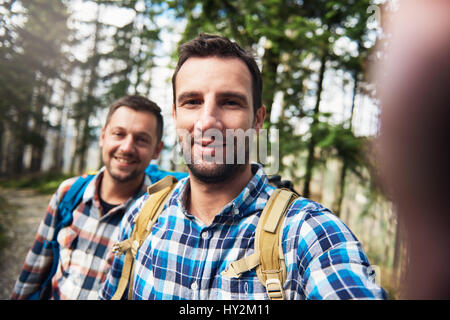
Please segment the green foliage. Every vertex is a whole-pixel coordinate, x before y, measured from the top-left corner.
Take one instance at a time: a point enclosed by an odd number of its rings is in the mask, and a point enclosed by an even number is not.
[[[346,128],[342,125],[330,125],[326,123],[321,123],[320,132],[317,133],[320,139],[317,145],[320,149],[322,154],[321,155],[323,159],[327,159],[331,157],[335,157],[347,163],[347,168],[351,170],[355,174],[362,179],[364,179],[360,170],[364,167],[365,159],[365,152],[366,138],[362,137],[356,137],[351,129]]]
[[[41,193],[46,194],[51,194],[55,192],[60,183],[67,179],[71,177],[71,175],[52,172],[44,172],[46,173],[41,173],[25,175],[14,179],[4,179],[0,180],[0,186],[5,188],[28,189],[33,189]]]

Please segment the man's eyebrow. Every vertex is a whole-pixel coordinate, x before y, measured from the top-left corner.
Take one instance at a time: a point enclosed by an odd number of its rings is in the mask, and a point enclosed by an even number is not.
[[[137,131],[139,132],[135,132],[134,135],[143,137],[152,138],[152,135],[145,131]],[[117,125],[113,127],[110,127],[110,130],[115,131],[113,130],[127,131],[127,129],[119,125]]]
[[[150,138],[150,139],[152,138],[151,134],[148,133],[144,131],[140,131],[136,133],[136,135],[141,137]]]
[[[118,125],[114,125],[114,126],[110,124],[109,125],[109,129],[112,130],[125,130],[122,126]]]
[[[189,91],[180,94],[177,99],[177,102],[180,102],[186,99],[197,97],[200,95],[200,92],[194,91]]]
[[[217,94],[217,97],[220,98],[236,98],[242,101],[243,102],[248,103],[246,95],[242,94],[238,92],[231,91],[227,91],[225,92],[221,92]]]

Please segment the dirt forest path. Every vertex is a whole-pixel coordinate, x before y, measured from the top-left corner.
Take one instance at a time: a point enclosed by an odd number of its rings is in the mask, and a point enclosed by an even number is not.
[[[2,300],[10,298],[13,287],[21,269],[26,255],[33,242],[38,226],[46,211],[48,203],[52,195],[43,195],[31,190],[24,190],[6,189],[0,188],[0,196],[7,200],[12,207],[11,212],[7,214],[8,219],[7,224],[3,226],[6,228],[9,241],[6,247],[0,253],[0,299]]]

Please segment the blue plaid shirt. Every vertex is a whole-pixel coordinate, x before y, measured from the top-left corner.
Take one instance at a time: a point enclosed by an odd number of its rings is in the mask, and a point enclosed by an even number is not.
[[[134,266],[133,299],[268,299],[265,288],[258,280],[255,270],[251,270],[242,274],[239,278],[228,278],[220,274],[229,264],[253,253],[254,247],[255,230],[263,208],[274,189],[268,182],[267,176],[260,165],[252,164],[254,176],[238,197],[226,205],[214,219],[211,225],[206,225],[186,211],[184,204],[189,190],[189,177],[180,181],[149,236],[138,251]],[[373,282],[370,265],[360,243],[348,228],[326,208],[316,202],[300,197],[289,207],[283,228],[282,243],[287,270],[287,280],[284,285],[285,299],[375,299],[386,298],[385,291]],[[111,299],[117,289],[125,254],[115,258],[101,294],[101,299]],[[138,200],[134,206],[130,208],[122,222],[120,234],[121,241],[130,237],[133,226],[133,219],[149,196],[146,194]]]

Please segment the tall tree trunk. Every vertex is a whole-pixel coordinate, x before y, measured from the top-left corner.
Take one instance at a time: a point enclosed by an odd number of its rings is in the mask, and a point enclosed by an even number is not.
[[[100,40],[100,34],[101,24],[99,20],[100,13],[100,9],[101,8],[97,7],[96,21],[95,26],[94,43],[92,53],[92,59],[89,70],[89,78],[86,98],[84,102],[86,106],[83,106],[84,112],[81,122],[82,126],[80,145],[78,150],[79,154],[78,171],[81,175],[85,169],[87,160],[86,158],[90,140],[90,132],[89,119],[93,112],[94,111],[96,102],[95,103],[94,91],[97,84],[98,79],[97,68],[99,61],[98,49],[98,45]]]
[[[393,263],[393,283],[397,286],[400,282],[401,279],[404,275],[402,266],[406,265],[406,257],[405,250],[406,252],[406,247],[403,242],[404,238],[403,230],[401,221],[397,216],[397,220],[395,236],[394,252]]]
[[[341,211],[343,199],[345,195],[345,189],[346,179],[348,168],[348,161],[344,157],[338,185],[338,189],[335,203],[333,207],[333,211],[337,217],[341,217]],[[355,102],[358,89],[358,75],[356,71],[353,74],[354,82],[352,100],[351,108],[351,112],[349,120],[349,129],[352,130],[352,124],[355,106]]]
[[[34,104],[34,127],[31,129],[34,133],[36,138],[42,138],[36,143],[32,145],[32,155],[30,167],[30,172],[38,172],[41,170],[45,146],[46,145],[47,127],[44,123],[43,114],[43,108],[50,100],[52,92],[51,86],[46,79],[41,79],[38,91],[38,96]]]
[[[53,157],[52,158],[53,161],[51,167],[51,171],[60,173],[63,171],[64,159],[63,155],[64,151],[65,139],[62,128],[63,128],[63,124],[64,110],[60,110],[57,122],[57,126],[56,135],[52,152]]]
[[[270,120],[273,102],[274,101],[275,89],[277,87],[276,82],[277,74],[277,70],[279,62],[279,52],[275,52],[274,48],[266,48],[264,55],[262,59],[262,73],[264,88],[262,95],[262,101],[266,108],[266,114],[265,123],[267,128],[271,125]]]
[[[3,174],[3,170],[4,156],[3,150],[5,134],[5,126],[2,120],[0,118],[0,176],[4,175]]]
[[[24,101],[23,105],[17,105],[14,116],[8,124],[10,134],[10,138],[7,147],[6,155],[7,155],[6,167],[7,175],[14,176],[22,174],[25,170],[24,161],[25,147],[29,132],[29,128],[28,125],[30,117],[30,113],[29,104],[31,100],[31,95],[27,93],[26,97],[22,100]]]
[[[31,160],[29,168],[29,172],[38,172],[40,169],[40,164],[41,162],[39,148],[41,148],[40,141],[37,140],[40,135],[42,124],[42,107],[41,103],[43,103],[43,79],[39,75],[39,71],[36,74],[36,86],[33,90],[33,95],[31,103],[31,107],[33,111],[32,116],[32,125],[30,130],[33,135],[33,138],[31,142]]]
[[[25,168],[24,165],[24,155],[25,143],[22,136],[25,131],[27,130],[26,126],[19,126],[19,129],[12,131],[11,141],[8,145],[8,151],[7,149],[8,159],[6,164],[7,166],[7,171],[8,175],[19,175],[23,173]],[[20,127],[24,128],[24,132],[20,130]]]
[[[358,88],[359,84],[358,75],[357,71],[354,71],[353,76],[354,83],[353,90],[352,101],[351,108],[351,112],[349,120],[349,129],[352,130],[352,126],[354,113],[356,97],[357,96]]]
[[[316,137],[313,133],[313,128],[316,127],[319,121],[318,115],[320,110],[320,105],[323,88],[324,74],[325,74],[327,58],[327,54],[323,54],[321,61],[321,66],[319,72],[319,76],[317,94],[317,98],[314,110],[313,118],[313,122],[311,126],[311,138],[308,145],[308,154],[306,164],[306,169],[304,185],[302,197],[303,196],[307,198],[310,197],[310,184],[312,179],[312,175],[315,162],[315,147],[317,143]]]
[[[136,80],[133,87],[135,89],[134,90],[132,94],[138,95],[138,87],[139,85],[142,81],[142,76],[144,72],[143,68],[142,67],[143,61],[139,59],[138,61],[134,62],[136,70]],[[137,57],[140,57],[142,53],[142,45],[139,45],[138,54],[137,52]],[[133,58],[132,60],[130,56],[131,63],[133,63]],[[132,70],[132,68],[129,69]]]
[[[81,133],[80,146],[78,150],[79,156],[78,169],[78,173],[81,174],[83,173],[86,167],[87,158],[86,158],[89,145],[89,130],[90,132],[89,123],[89,115],[87,115],[81,122]]]
[[[70,169],[69,169],[71,174],[75,174],[75,169],[78,158],[78,154],[79,142],[80,124],[80,120],[78,119],[77,118],[75,122],[74,133],[74,140],[73,142],[75,146],[74,151],[72,155],[70,165]]]
[[[345,193],[345,187],[347,174],[348,166],[347,168],[348,162],[344,159],[341,170],[339,180],[337,193],[335,203],[333,207],[333,211],[336,216],[340,217],[341,215],[342,204]]]
[[[57,126],[55,142],[54,143],[54,147],[52,151],[52,157],[53,161],[51,167],[51,171],[60,173],[63,172],[64,162],[64,158],[65,136],[63,129],[66,117],[66,107],[70,101],[66,101],[70,98],[70,88],[71,86],[69,81],[65,81],[63,92],[63,101],[59,113],[56,128]]]
[[[86,72],[83,72],[80,86],[77,91],[78,96],[77,99],[78,103],[74,105],[77,109],[74,111],[75,117],[75,122],[73,136],[74,151],[71,157],[70,164],[70,170],[69,168],[71,174],[75,174],[75,169],[76,165],[79,160],[79,153],[78,151],[80,147],[81,136],[80,131],[81,133],[81,115],[84,111],[82,103],[83,103],[86,84],[87,78]]]

